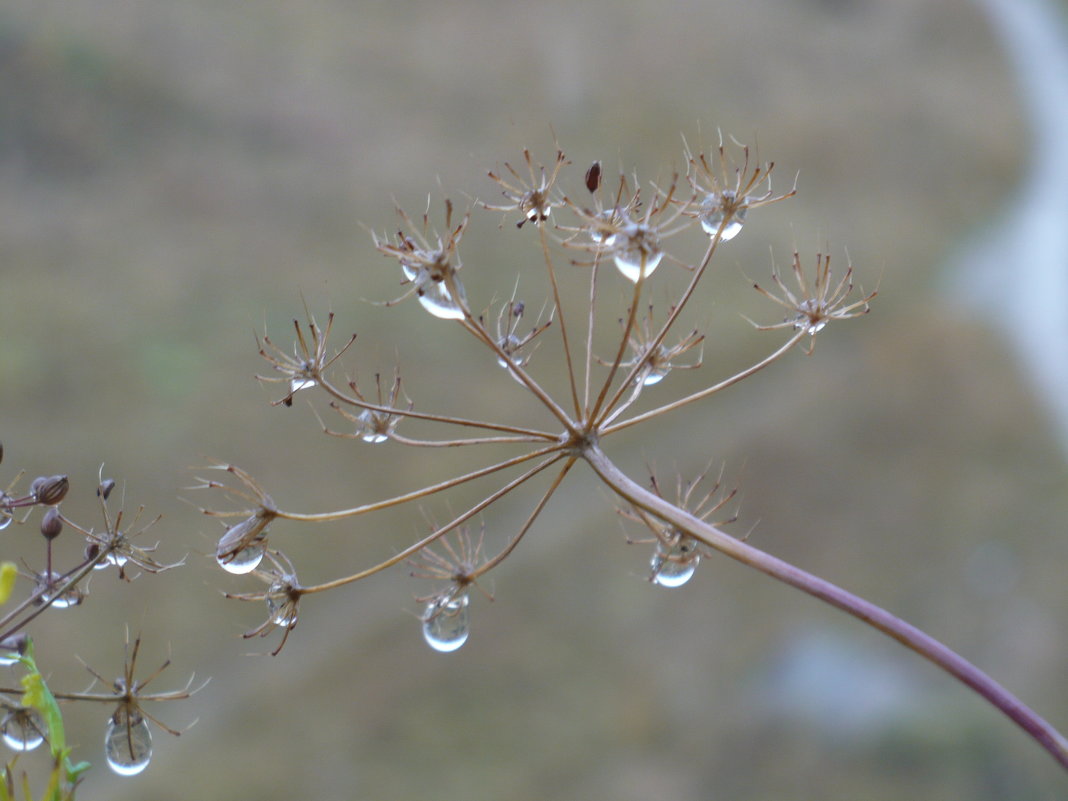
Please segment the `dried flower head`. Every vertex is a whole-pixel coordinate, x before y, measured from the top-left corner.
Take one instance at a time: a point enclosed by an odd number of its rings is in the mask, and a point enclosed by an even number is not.
[[[453,208],[451,200],[445,199],[445,238],[431,229],[429,221],[429,210],[424,213],[421,226],[416,226],[406,212],[398,208],[397,212],[405,226],[398,231],[394,241],[373,234],[374,245],[383,254],[397,259],[403,271],[405,284],[410,284],[411,288],[397,298],[381,305],[391,306],[414,294],[429,313],[442,319],[463,319],[470,316],[467,306],[466,295],[457,273],[462,266],[457,253],[458,246],[468,223],[470,214],[466,213],[459,223],[453,224]]]
[[[270,654],[275,657],[283,648],[291,631],[296,625],[299,614],[299,602],[304,592],[296,577],[296,571],[290,560],[282,552],[270,550],[265,554],[272,567],[266,570],[259,568],[251,571],[251,575],[264,582],[267,586],[261,591],[249,593],[224,593],[225,597],[236,600],[260,602],[265,603],[267,608],[267,618],[258,626],[244,633],[243,638],[266,637],[278,628],[283,629],[283,636],[277,647]]]
[[[726,241],[732,239],[740,232],[749,210],[786,199],[796,194],[796,186],[787,193],[774,195],[769,179],[775,163],[750,165],[750,148],[732,140],[733,144],[742,151],[741,165],[733,167],[721,134],[715,166],[703,152],[694,155],[687,145],[685,151],[687,162],[687,180],[693,190],[694,199],[684,213],[697,219],[706,233],[711,237]]]
[[[771,278],[780,292],[776,295],[754,282],[754,288],[764,296],[791,312],[782,322],[769,325],[760,325],[753,323],[759,330],[790,328],[807,333],[813,338],[806,352],[811,353],[814,346],[814,336],[824,328],[829,321],[847,319],[868,313],[870,309],[869,303],[876,295],[875,291],[851,303],[846,303],[853,289],[852,277],[854,268],[850,264],[841,279],[834,283],[830,268],[830,256],[817,253],[814,280],[810,281],[806,278],[797,251],[793,253],[792,270],[797,288],[796,292],[788,288],[773,265]]]
[[[257,376],[259,381],[284,384],[288,390],[285,395],[273,404],[292,406],[293,397],[296,392],[316,386],[322,379],[327,369],[336,362],[355,341],[355,334],[340,348],[333,353],[329,353],[327,342],[334,322],[334,313],[328,315],[326,327],[321,330],[312,316],[307,314],[306,333],[297,319],[293,320],[296,337],[292,355],[275,345],[265,333],[261,341],[257,336],[258,352],[280,376]]]
[[[523,155],[528,174],[525,179],[510,163],[505,162],[504,166],[515,181],[514,184],[492,171],[487,175],[501,186],[503,195],[509,202],[504,205],[482,204],[485,209],[502,212],[517,211],[523,216],[515,225],[520,228],[528,221],[538,225],[548,220],[553,208],[563,205],[563,198],[554,188],[561,169],[570,163],[558,147],[552,170],[547,170],[545,166],[534,162],[529,151],[524,148]]]

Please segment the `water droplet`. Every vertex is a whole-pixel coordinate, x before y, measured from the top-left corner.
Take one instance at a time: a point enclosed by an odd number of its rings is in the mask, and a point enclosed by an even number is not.
[[[650,564],[653,582],[661,586],[671,588],[678,587],[688,582],[695,572],[700,560],[700,554],[695,540],[685,535],[677,534],[670,544],[658,541]]]
[[[357,418],[360,424],[358,432],[363,441],[372,444],[379,444],[389,439],[389,433],[396,427],[391,415],[366,408]]]
[[[643,386],[651,386],[660,382],[669,373],[671,368],[668,364],[655,366],[647,365],[645,370],[639,374],[641,382]]]
[[[266,602],[269,619],[274,625],[285,628],[289,628],[296,622],[297,612],[296,604],[291,602],[289,592],[291,585],[288,580],[278,580],[271,584],[266,595]]]
[[[449,652],[457,650],[467,641],[469,633],[469,599],[466,591],[455,595],[444,595],[429,603],[423,616],[423,635],[429,646],[440,652]]]
[[[461,304],[466,305],[466,298],[463,286],[454,275],[451,280],[456,288],[460,303],[453,297],[445,281],[426,280],[421,286],[417,294],[419,301],[426,310],[434,316],[443,319],[464,319],[464,313]]]
[[[793,327],[798,330],[803,330],[810,335],[814,335],[823,329],[827,323],[827,318],[824,314],[820,313],[818,302],[811,298],[806,298],[799,303],[798,308],[800,314]]]
[[[136,711],[132,715],[121,706],[109,720],[106,729],[104,746],[107,763],[114,772],[122,776],[133,776],[142,772],[149,764],[152,754],[152,736],[146,719]]]
[[[612,253],[614,262],[618,270],[629,280],[636,283],[643,274],[646,278],[654,272],[663,257],[663,252],[660,248],[655,233],[646,226],[631,223],[618,233],[608,237],[604,244]]]
[[[5,511],[0,511],[0,531],[6,528],[12,523],[13,519],[12,515],[8,511],[4,510]]]
[[[16,652],[0,651],[0,666],[10,666],[17,663],[19,660],[19,654]]]
[[[709,236],[715,236],[723,221],[724,215],[718,198],[714,196],[704,203],[708,210],[701,214],[699,218],[702,227]],[[743,206],[734,211],[731,219],[723,229],[720,236],[721,241],[728,241],[732,239],[741,231],[748,209]]]
[[[299,377],[295,377],[290,380],[290,392],[292,394],[304,389],[308,389],[314,387],[316,384],[316,380]]]
[[[235,552],[224,554],[217,554],[217,562],[223,569],[232,574],[239,575],[249,573],[257,567],[263,558],[266,549],[264,540],[259,539]]]
[[[55,591],[64,584],[66,580],[62,575],[54,571],[50,574],[45,571],[38,574],[35,592],[42,591],[35,600],[36,605],[44,605],[50,602],[53,609],[64,609],[80,605],[84,599],[84,593],[77,587],[71,587],[57,596]]]
[[[0,726],[0,737],[7,746],[13,750],[21,752],[35,749],[44,741],[45,723],[37,710],[29,707],[16,707],[8,710]]]
[[[103,570],[113,566],[121,569],[128,561],[127,557],[114,551],[107,554],[103,560],[94,566],[94,570]]]

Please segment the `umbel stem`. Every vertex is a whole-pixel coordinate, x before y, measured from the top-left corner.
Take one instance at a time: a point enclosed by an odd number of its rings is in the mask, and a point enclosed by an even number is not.
[[[844,611],[896,640],[971,688],[1012,720],[1044,748],[1068,770],[1068,739],[997,682],[957,653],[919,629],[881,608],[833,584],[796,567],[731,536],[639,485],[622,472],[595,443],[582,450],[583,457],[602,480],[623,499],[659,518],[684,533],[720,552]]]

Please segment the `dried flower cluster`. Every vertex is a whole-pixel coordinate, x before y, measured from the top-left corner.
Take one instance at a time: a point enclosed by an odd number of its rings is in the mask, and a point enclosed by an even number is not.
[[[711,158],[686,150],[687,171],[661,187],[624,174],[607,183],[600,162],[586,170],[578,196],[567,193],[561,183],[571,163],[559,148],[548,168],[524,151],[522,165],[488,173],[503,195],[503,203],[475,203],[460,216],[446,199],[441,229],[433,225],[429,208],[417,219],[398,209],[400,225],[393,235],[373,234],[374,248],[398,263],[405,292],[382,305],[391,306],[413,296],[432,316],[453,322],[484,347],[490,357],[544,405],[559,426],[545,431],[513,422],[462,419],[421,409],[402,391],[399,370],[388,384],[376,373],[371,391],[354,379],[334,374],[355,335],[333,350],[327,343],[335,321],[332,312],[322,327],[308,313],[306,322],[293,321],[296,337],[292,352],[263,335],[258,350],[272,370],[260,379],[283,386],[277,404],[290,406],[296,393],[315,390],[325,394],[340,423],[322,430],[333,436],[416,447],[513,445],[522,452],[462,476],[380,501],[333,512],[302,514],[281,509],[252,476],[233,464],[210,465],[234,480],[201,479],[200,487],[222,491],[238,508],[202,510],[210,516],[237,519],[220,536],[216,556],[221,567],[234,574],[249,573],[262,584],[258,591],[228,593],[229,597],[266,603],[267,619],[247,636],[284,629],[279,649],[298,620],[297,607],[304,596],[348,584],[407,560],[418,567],[412,575],[438,580],[445,586],[421,597],[425,639],[438,650],[453,650],[468,638],[469,587],[508,556],[529,530],[571,467],[615,431],[695,401],[744,376],[718,382],[707,390],[627,418],[645,388],[661,382],[675,369],[701,369],[701,331],[673,332],[718,246],[737,235],[751,210],[791,197],[795,190],[775,195],[770,180],[773,164],[756,164],[745,146],[735,146],[739,166],[732,167],[728,144],[719,144]],[[348,575],[313,584],[301,584],[290,559],[268,541],[268,528],[276,521],[312,523],[352,517],[410,502],[421,502],[467,482],[520,466],[526,470],[471,508],[416,540],[398,556]],[[480,210],[515,216],[516,229],[530,224],[532,239],[543,252],[551,292],[536,323],[524,325],[528,305],[518,297],[518,281],[508,300],[473,309],[461,275],[460,245],[473,214]],[[473,546],[466,525],[500,498],[547,469],[556,474],[522,526],[492,555],[484,531]],[[812,293],[786,294],[797,308],[791,320],[792,336],[758,370],[817,332],[811,318],[842,319],[865,312],[871,296],[846,303],[849,292],[841,283],[829,294],[822,289],[830,273],[818,273]],[[594,352],[597,296],[605,265],[613,265],[632,286],[629,304],[613,316],[620,324],[618,343],[608,358]],[[569,397],[555,399],[538,379],[536,351],[551,327],[557,329],[566,367]],[[647,300],[652,273],[666,260],[681,268],[687,287],[661,318]],[[589,275],[588,306],[564,308],[558,278],[559,269],[584,269]],[[692,229],[706,242],[703,259],[690,264],[668,253],[668,241]],[[426,420],[457,432],[433,441],[413,439],[402,433],[404,419]],[[669,531],[644,510],[638,518],[658,532],[660,549],[671,547]],[[687,536],[682,544],[694,550],[693,566],[704,546]],[[664,559],[664,570],[672,569],[674,559]],[[657,583],[670,584],[657,570]]]
[[[335,349],[327,345],[335,315],[322,328],[307,311],[305,323],[295,320],[296,342],[292,352],[263,336],[259,352],[271,370],[261,380],[283,386],[277,404],[290,406],[296,392],[319,393],[337,417],[335,429],[320,420],[324,433],[382,447],[498,449],[480,467],[436,483],[332,511],[304,513],[280,507],[254,477],[232,464],[212,464],[224,480],[202,480],[200,486],[229,498],[229,508],[202,508],[205,515],[237,519],[221,533],[216,554],[219,566],[233,574],[248,573],[260,583],[256,591],[228,593],[228,597],[266,605],[266,620],[245,635],[254,638],[282,629],[277,655],[296,624],[301,600],[407,563],[411,576],[436,582],[434,590],[417,594],[424,639],[435,651],[455,651],[470,639],[471,589],[518,548],[575,464],[583,461],[618,499],[620,515],[645,527],[653,537],[629,540],[651,545],[649,580],[662,587],[680,587],[693,576],[700,561],[719,552],[841,609],[903,643],[972,688],[1017,723],[1068,768],[1068,741],[985,674],[938,642],[889,613],[722,530],[734,519],[708,520],[731,502],[734,492],[720,493],[720,481],[700,490],[703,478],[680,480],[674,499],[665,498],[656,477],[645,487],[618,470],[604,449],[611,436],[709,398],[774,363],[797,346],[811,355],[815,338],[830,324],[867,314],[874,293],[855,292],[852,265],[836,276],[826,253],[815,254],[812,268],[795,252],[788,281],[773,267],[770,286],[753,285],[758,294],[786,313],[780,320],[754,325],[759,331],[784,333],[766,357],[738,372],[664,401],[646,397],[648,387],[670,382],[673,370],[704,371],[703,333],[681,323],[718,250],[751,224],[757,210],[795,195],[795,187],[777,195],[770,185],[774,164],[759,162],[743,144],[722,141],[709,153],[684,150],[685,170],[664,182],[643,183],[628,173],[609,180],[600,161],[587,168],[576,189],[565,185],[571,164],[559,147],[547,167],[524,150],[521,165],[488,172],[503,200],[473,203],[460,215],[447,199],[439,228],[431,221],[430,206],[417,219],[398,208],[399,225],[393,234],[373,234],[373,247],[399,265],[403,292],[379,304],[390,308],[411,297],[456,334],[471,338],[510,381],[517,381],[544,410],[552,424],[538,428],[523,420],[464,418],[423,407],[409,381],[402,387],[399,367],[386,383],[376,372],[373,390],[339,368],[356,335]],[[420,534],[391,558],[326,579],[305,581],[277,543],[296,525],[349,519],[410,503],[425,505],[463,484],[492,477],[498,482],[489,494]],[[473,303],[464,283],[466,276],[491,274],[479,266],[464,266],[459,250],[474,214],[488,211],[514,223],[499,231],[540,251],[548,289],[535,323],[524,321],[528,303],[518,295],[520,280],[508,275],[508,300]],[[525,519],[513,531],[493,531],[493,504],[519,488],[533,489]],[[438,426],[439,439],[418,438],[406,432],[405,420]],[[704,243],[699,258],[685,258],[685,241]],[[673,270],[681,290],[661,281],[664,271]],[[571,290],[576,274],[585,278],[585,292]],[[476,516],[483,521],[476,541],[469,531]],[[547,343],[554,349],[551,358],[540,358]],[[604,296],[624,298],[613,308]]]
[[[183,562],[165,563],[155,557],[156,545],[134,544],[159,518],[140,523],[144,511],[140,507],[129,521],[122,507],[114,509],[111,498],[117,482],[100,476],[96,492],[101,508],[102,526],[86,527],[65,516],[61,508],[71,486],[66,475],[41,476],[31,481],[27,493],[16,492],[21,473],[0,494],[0,529],[29,524],[38,510],[42,552],[30,562],[24,554],[22,571],[11,561],[0,566],[0,663],[18,674],[18,688],[0,685],[0,737],[14,755],[2,770],[0,798],[15,798],[17,759],[48,742],[52,767],[49,799],[71,798],[89,763],[72,763],[57,700],[105,703],[115,709],[106,722],[103,744],[106,762],[119,775],[134,775],[146,769],[152,756],[151,734],[146,723],[149,719],[171,734],[179,734],[142,710],[142,702],[180,700],[195,692],[191,679],[180,691],[144,693],[144,687],[159,671],[143,681],[134,678],[139,638],[128,655],[123,675],[114,682],[114,693],[60,692],[50,690],[36,663],[30,626],[41,614],[85,604],[90,576],[98,572],[113,572],[121,581],[130,582],[142,573],[155,574],[177,567]],[[58,565],[53,546],[68,529],[85,544],[80,558],[72,565]],[[16,591],[21,578],[27,589],[20,597]],[[31,797],[23,777],[22,795]],[[103,678],[90,669],[95,679]]]

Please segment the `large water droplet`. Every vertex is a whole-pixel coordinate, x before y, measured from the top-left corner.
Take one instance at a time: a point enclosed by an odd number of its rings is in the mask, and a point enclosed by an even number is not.
[[[658,541],[650,564],[653,582],[663,587],[674,588],[687,583],[694,574],[700,560],[700,554],[697,547],[697,542],[688,536],[679,534],[671,544]]]
[[[654,272],[663,257],[663,250],[647,241],[638,242],[624,233],[610,236],[606,241],[605,246],[613,249],[613,260],[620,273],[629,280],[636,283],[643,274],[646,278]]]
[[[449,652],[457,650],[467,641],[469,634],[469,599],[466,591],[455,595],[443,596],[428,604],[423,617],[423,635],[429,646],[440,652]]]
[[[714,236],[719,230],[724,218],[724,213],[721,208],[718,197],[706,202],[710,209],[700,215],[699,219],[702,227],[709,236]],[[727,241],[732,239],[741,231],[747,212],[747,207],[741,207],[734,211],[731,219],[723,229],[720,236],[721,241]]]
[[[0,511],[0,531],[6,528],[12,523],[13,519],[12,515],[8,511]]]
[[[292,394],[304,389],[308,389],[313,387],[317,384],[315,380],[301,377],[295,377],[290,380],[290,393]]]
[[[419,301],[427,311],[436,317],[443,319],[464,319],[464,313],[461,304],[466,305],[466,298],[463,286],[454,275],[451,279],[459,297],[459,303],[452,295],[445,281],[426,281],[417,293]]]
[[[121,569],[127,562],[128,558],[120,553],[114,551],[107,554],[103,560],[94,566],[94,570],[103,570],[113,566]]]
[[[372,444],[379,444],[389,439],[388,433],[393,427],[390,415],[369,409],[365,409],[357,418],[360,424],[358,433],[363,441]]]
[[[108,765],[116,773],[122,776],[132,776],[141,773],[149,764],[152,754],[152,736],[146,719],[136,711],[131,715],[121,706],[108,721],[105,734],[105,754]]]
[[[269,619],[274,625],[285,628],[289,628],[296,622],[297,612],[296,604],[291,602],[289,591],[291,586],[289,582],[284,580],[278,580],[271,584],[266,595],[266,602]]]
[[[18,707],[9,709],[0,725],[0,736],[7,747],[20,752],[34,750],[44,741],[45,724],[42,717],[35,709],[28,707]]]
[[[255,569],[262,560],[266,549],[266,542],[261,539],[253,542],[236,552],[223,555],[217,555],[217,562],[223,569],[232,574],[239,575],[248,573]]]
[[[649,364],[638,376],[643,386],[651,386],[660,382],[670,371],[672,367],[668,364],[654,366]]]
[[[43,571],[38,575],[35,592],[41,591],[34,602],[38,605],[44,605],[50,602],[53,609],[64,609],[79,605],[84,599],[84,593],[74,585],[58,595],[56,591],[67,581],[60,573]]]

